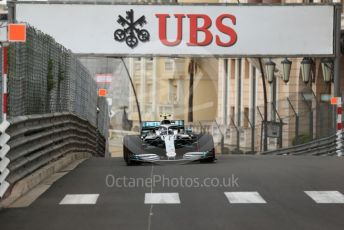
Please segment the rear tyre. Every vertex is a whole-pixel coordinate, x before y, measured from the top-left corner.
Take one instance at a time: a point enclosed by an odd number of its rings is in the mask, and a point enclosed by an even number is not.
[[[212,149],[213,155],[205,159],[201,160],[201,162],[209,163],[213,163],[214,162],[216,158],[215,157],[215,148],[213,151]]]
[[[210,152],[210,156],[208,158],[200,160],[200,162],[204,162],[211,163],[215,161],[215,150],[214,143],[212,135],[208,134],[204,134],[200,136],[198,142],[199,151],[204,152]]]

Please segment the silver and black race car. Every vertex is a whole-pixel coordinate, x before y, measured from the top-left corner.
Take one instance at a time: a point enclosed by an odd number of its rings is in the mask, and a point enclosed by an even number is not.
[[[215,151],[213,137],[209,134],[195,134],[189,129],[185,128],[183,120],[169,120],[165,115],[164,118],[161,122],[157,121],[148,121],[142,122],[140,135],[126,135],[123,139],[123,156],[128,166],[129,165],[142,162],[154,162],[189,161],[212,162],[215,160]]]

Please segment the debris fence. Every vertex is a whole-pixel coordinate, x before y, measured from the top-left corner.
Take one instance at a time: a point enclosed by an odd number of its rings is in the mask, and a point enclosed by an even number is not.
[[[24,43],[14,43],[9,46],[8,51],[8,116],[13,117],[25,115],[70,112],[82,118],[88,120],[93,126],[98,126],[99,130],[104,136],[107,131],[108,110],[106,102],[98,101],[97,86],[92,76],[73,53],[55,41],[52,37],[41,32],[29,26],[27,28],[27,41]],[[98,115],[101,119],[96,119]],[[97,105],[99,109],[97,113]]]

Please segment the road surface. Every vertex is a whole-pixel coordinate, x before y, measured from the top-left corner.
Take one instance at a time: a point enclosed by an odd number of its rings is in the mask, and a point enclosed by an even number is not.
[[[344,159],[336,157],[258,156],[222,156],[213,164],[161,165],[150,165],[127,167],[120,158],[105,159],[101,158],[93,158],[86,161],[56,182],[29,207],[5,209],[0,211],[0,230],[15,229],[31,229],[38,230],[54,229],[59,230],[130,229],[198,230],[205,229],[264,229],[279,230],[283,229],[342,230],[344,225],[344,202],[342,194],[344,193]],[[231,178],[231,183],[209,186],[203,183],[206,178],[221,182],[222,178]],[[149,182],[151,178],[165,178],[165,183],[157,182],[153,185],[149,183],[143,186],[142,181]],[[202,183],[185,185],[185,180],[196,180]],[[125,182],[136,181],[136,186],[131,187]],[[118,184],[114,184],[116,177]]]

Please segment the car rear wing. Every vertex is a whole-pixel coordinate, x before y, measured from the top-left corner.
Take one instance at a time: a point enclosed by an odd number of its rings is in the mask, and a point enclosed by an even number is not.
[[[143,121],[141,127],[142,127],[141,132],[144,131],[153,130],[161,125],[161,122],[157,121]],[[181,129],[184,129],[184,120],[171,120],[171,125],[173,125]]]

